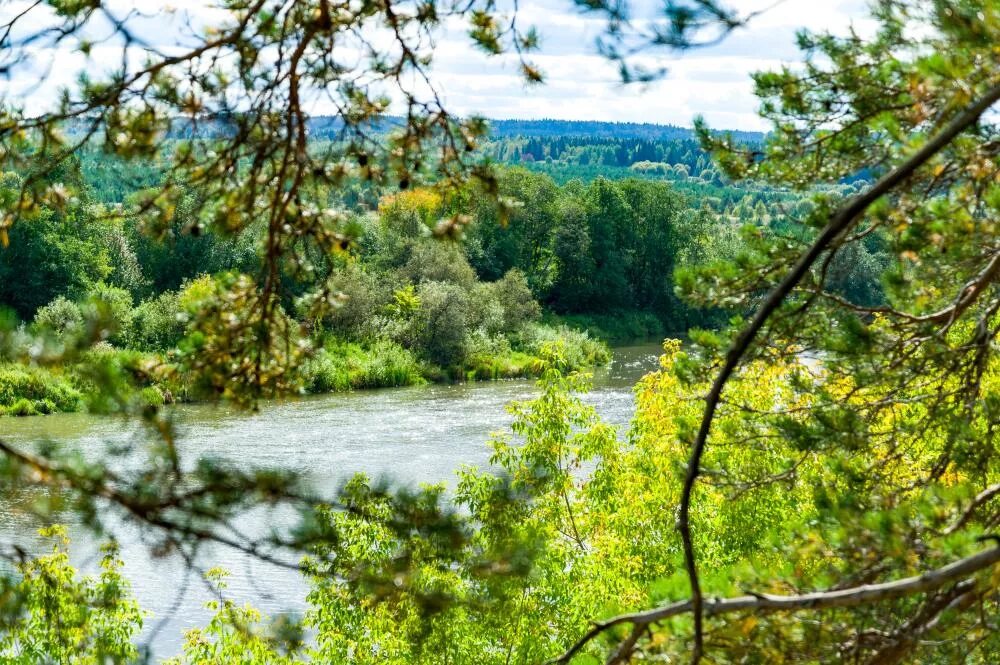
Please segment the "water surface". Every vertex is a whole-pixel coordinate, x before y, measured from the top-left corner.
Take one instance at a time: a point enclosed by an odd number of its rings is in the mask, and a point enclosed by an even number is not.
[[[490,433],[507,429],[511,420],[504,407],[508,402],[532,398],[537,393],[532,381],[506,381],[452,385],[434,385],[321,396],[265,405],[258,413],[248,414],[223,406],[191,405],[174,408],[183,460],[212,455],[245,466],[289,469],[306,474],[318,490],[330,493],[356,472],[392,478],[396,483],[451,482],[461,464],[488,467]],[[152,557],[142,532],[132,525],[118,524],[113,531],[121,546],[126,575],[141,606],[151,612],[140,640],[150,644],[156,657],[168,657],[179,652],[185,628],[203,625],[210,615],[202,606],[212,594],[179,556]],[[226,595],[239,603],[251,602],[271,615],[302,609],[307,586],[298,573],[266,564],[222,546],[205,546],[195,564],[203,569],[218,565],[230,571]],[[98,455],[111,445],[141,445],[144,434],[135,422],[84,414],[62,414],[24,419],[0,419],[0,433],[12,443],[27,444],[47,439],[78,448],[86,455]],[[656,343],[616,348],[611,365],[595,372],[594,390],[585,397],[607,421],[625,430],[634,410],[633,387],[638,378],[655,368],[660,348]],[[35,553],[41,546],[35,534],[40,524],[18,504],[0,501],[0,521],[4,544],[16,543]],[[99,544],[67,515],[73,541],[72,560],[85,571],[95,569]],[[248,517],[240,527],[251,532],[264,529],[282,518],[261,512]]]

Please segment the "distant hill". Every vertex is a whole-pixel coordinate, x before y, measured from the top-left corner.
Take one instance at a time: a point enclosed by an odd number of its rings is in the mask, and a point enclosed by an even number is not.
[[[589,121],[547,119],[535,120],[501,119],[490,119],[489,123],[493,137],[542,137],[603,138],[630,138],[656,140],[689,139],[694,137],[693,129],[670,125],[647,123]],[[763,134],[759,132],[731,131],[737,141],[756,142],[763,138]]]
[[[694,138],[694,129],[665,124],[544,119],[536,120],[504,119],[488,119],[492,139],[518,138],[625,139],[640,139],[652,141],[684,140]],[[228,122],[222,117],[208,117],[197,120],[177,119],[168,135],[173,138],[209,137],[225,135],[228,129]],[[338,116],[315,116],[309,119],[309,132],[313,139],[335,139],[344,125]],[[69,122],[66,128],[70,134],[82,134],[88,130],[91,121],[85,117]],[[759,142],[764,134],[757,132],[719,130],[731,133],[740,142]],[[371,127],[375,131],[386,131],[401,124],[402,118],[389,117]]]
[[[518,137],[529,138],[553,138],[557,137],[599,139],[643,139],[656,141],[695,138],[693,129],[666,124],[567,120],[551,119],[528,120],[514,119],[487,119],[493,139]],[[310,131],[314,138],[329,138],[341,128],[341,119],[331,116],[317,116],[310,119]],[[745,142],[759,142],[764,136],[759,132],[731,131],[737,140]],[[386,128],[397,125],[402,119],[391,118],[384,122]]]

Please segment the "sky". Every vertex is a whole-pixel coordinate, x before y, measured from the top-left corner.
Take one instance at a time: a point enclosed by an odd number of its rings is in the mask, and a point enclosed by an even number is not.
[[[531,58],[546,75],[545,85],[527,87],[518,73],[518,62],[512,57],[487,58],[472,48],[462,29],[449,29],[438,39],[434,52],[433,76],[451,112],[495,118],[594,120],[644,122],[690,126],[696,115],[703,115],[712,127],[745,130],[766,129],[757,114],[749,73],[795,63],[801,59],[795,45],[795,31],[801,28],[842,32],[852,26],[864,32],[868,22],[865,0],[741,0],[729,0],[729,5],[743,14],[765,9],[745,27],[731,34],[718,45],[680,53],[646,52],[639,59],[646,65],[666,68],[666,75],[651,84],[622,85],[615,65],[598,54],[594,43],[603,25],[598,18],[582,15],[570,0],[520,0],[518,24],[536,26],[541,36],[541,50]],[[31,70],[22,69],[7,81],[0,81],[0,96],[24,102],[30,109],[39,110],[53,99],[58,86],[69,84],[81,68],[99,69],[102,57],[111,65],[121,52],[109,47],[105,56],[99,48],[86,65],[68,49],[37,52],[36,70],[52,65],[47,86],[35,88]],[[210,24],[216,13],[210,0],[170,0],[170,4],[198,23]],[[159,20],[150,20],[143,28],[153,40],[170,41],[170,32]],[[637,17],[654,10],[661,0],[633,0]],[[14,10],[26,0],[1,0],[0,17]],[[147,10],[163,0],[142,0],[141,6]],[[105,0],[126,5],[130,0]]]
[[[568,0],[533,0],[521,5],[525,23],[534,24],[541,33],[542,47],[535,60],[546,75],[547,85],[527,88],[518,77],[515,63],[485,63],[471,54],[469,47],[459,40],[450,40],[436,52],[437,76],[453,107],[464,113],[476,112],[493,118],[546,118],[642,122],[690,126],[695,116],[701,113],[714,128],[760,130],[767,127],[756,113],[757,104],[749,74],[802,60],[795,44],[795,32],[802,28],[843,32],[853,26],[862,33],[871,25],[864,0],[785,0],[776,4],[771,0],[730,0],[729,5],[744,14],[766,8],[745,28],[732,33],[721,44],[680,54],[664,52],[642,56],[647,63],[667,67],[666,75],[652,84],[622,86],[615,66],[598,55],[593,43],[600,31],[600,23],[579,14]]]

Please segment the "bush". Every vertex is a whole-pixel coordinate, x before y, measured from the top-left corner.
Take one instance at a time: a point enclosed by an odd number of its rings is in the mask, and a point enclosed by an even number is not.
[[[462,363],[466,353],[466,343],[469,331],[470,305],[469,297],[465,290],[454,284],[439,282],[426,282],[417,289],[421,304],[417,316],[417,330],[416,346],[428,360],[442,366],[457,365]]]
[[[176,347],[185,334],[187,317],[181,308],[178,293],[169,291],[152,300],[141,303],[135,310],[133,320],[133,345],[137,348],[147,350],[166,350]]]
[[[347,392],[351,387],[349,366],[346,355],[333,353],[324,348],[319,350],[305,365],[304,371],[305,385],[307,392],[315,394],[334,392]]]
[[[34,326],[39,332],[48,331],[60,336],[66,336],[78,334],[82,330],[83,322],[83,316],[79,306],[63,296],[59,296],[48,304],[38,309],[34,317]]]
[[[167,401],[163,392],[158,386],[149,386],[142,389],[139,394],[140,402],[146,406],[163,406]]]
[[[662,321],[652,313],[633,310],[622,310],[607,314],[578,314],[553,317],[552,322],[580,330],[585,330],[592,336],[613,344],[655,338],[659,340],[665,336],[666,332]]]
[[[380,340],[368,350],[368,357],[360,369],[352,373],[350,378],[352,387],[363,388],[400,387],[425,383],[420,363],[410,351],[390,341]]]
[[[391,302],[392,296],[385,280],[354,265],[351,265],[335,274],[331,281],[331,288],[345,296],[341,304],[330,311],[324,318],[324,325],[340,336],[344,336],[355,339],[360,339],[371,334],[370,321]]]
[[[49,413],[57,411],[76,411],[82,406],[81,393],[65,378],[47,369],[8,364],[0,366],[0,407],[4,407],[5,412],[17,411],[17,415],[32,415],[36,413]]]
[[[122,347],[131,345],[134,331],[133,324],[134,315],[132,295],[124,289],[99,282],[88,290],[85,307],[89,309],[94,318],[102,323],[106,333],[105,338],[114,345]]]
[[[589,336],[587,332],[575,330],[563,325],[556,327],[538,324],[533,324],[525,327],[519,341],[522,350],[536,356],[541,356],[546,345],[561,344],[568,368],[572,370],[601,365],[605,364],[611,360],[611,352],[606,344]]]
[[[471,335],[468,352],[464,366],[466,380],[493,380],[517,378],[537,375],[541,368],[541,363],[538,358],[524,352],[512,350],[509,340],[503,336],[491,337],[477,331]]]
[[[21,398],[14,402],[14,404],[5,409],[6,414],[11,416],[20,417],[39,415],[32,401],[25,398]]]
[[[322,349],[308,362],[304,371],[307,391],[311,393],[344,392],[353,389],[360,389],[407,386],[425,383],[423,376],[424,369],[412,353],[399,345],[382,339],[366,349],[357,344],[335,341],[328,344],[326,348]]]
[[[502,335],[506,330],[504,309],[498,297],[493,284],[487,283],[478,283],[471,289],[469,301],[469,330],[480,332],[487,336],[493,336]]]
[[[506,273],[504,277],[491,285],[493,291],[503,311],[503,331],[508,333],[520,331],[526,324],[538,320],[541,314],[541,307],[535,299],[529,286],[525,275],[521,270],[513,269]]]
[[[426,240],[414,243],[408,260],[399,271],[400,277],[408,283],[432,282],[445,282],[469,287],[476,282],[476,274],[459,246],[445,241]]]

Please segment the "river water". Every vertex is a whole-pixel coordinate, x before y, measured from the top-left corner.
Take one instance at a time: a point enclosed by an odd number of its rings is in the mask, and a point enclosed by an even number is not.
[[[221,406],[189,405],[174,408],[182,457],[211,456],[247,466],[291,469],[305,474],[319,491],[331,492],[354,473],[363,471],[376,478],[385,476],[399,483],[450,482],[461,464],[488,467],[490,433],[507,429],[511,420],[504,407],[514,400],[529,399],[537,393],[532,381],[499,382],[424,386],[320,396],[266,405],[255,415]],[[124,571],[141,606],[150,613],[140,637],[158,659],[178,654],[185,628],[203,625],[211,615],[203,606],[213,595],[179,556],[152,557],[140,531],[127,524],[114,529],[125,563]],[[262,563],[232,549],[217,546],[201,549],[198,566],[219,566],[230,571],[226,595],[238,603],[250,602],[272,616],[302,609],[307,587],[297,572]],[[110,444],[128,444],[143,436],[136,422],[77,413],[20,419],[0,419],[0,435],[17,445],[49,440],[95,455]],[[615,348],[612,363],[594,373],[594,390],[585,396],[605,420],[625,430],[634,410],[633,387],[639,378],[656,367],[660,348],[657,343]],[[42,546],[36,535],[38,520],[20,507],[0,500],[0,543],[38,552]],[[93,572],[99,557],[97,541],[68,517],[72,540],[71,559],[84,571]],[[269,517],[260,515],[254,528],[266,528]]]

